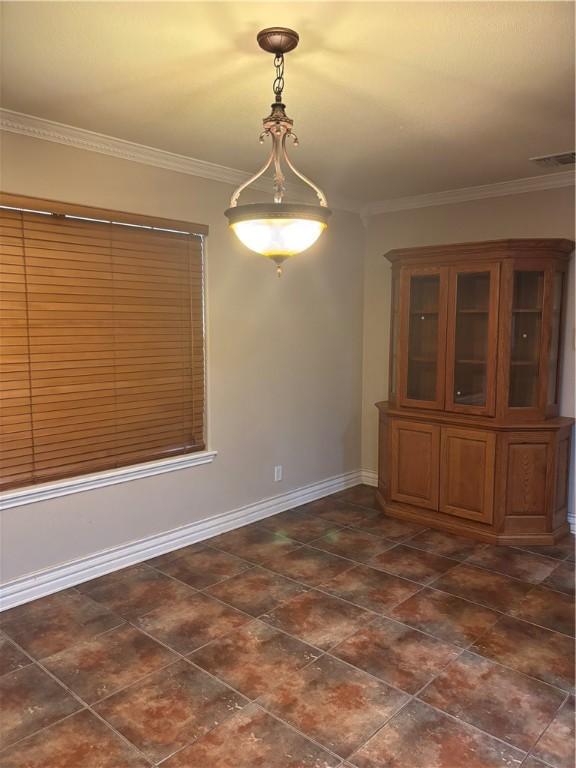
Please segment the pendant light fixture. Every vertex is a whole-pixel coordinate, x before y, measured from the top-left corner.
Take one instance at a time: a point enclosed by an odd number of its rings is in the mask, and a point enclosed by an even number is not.
[[[235,190],[231,198],[230,207],[225,212],[231,228],[244,245],[253,251],[268,257],[276,263],[278,276],[282,274],[282,263],[288,258],[304,251],[314,243],[326,228],[331,212],[327,206],[326,197],[320,188],[295,168],[287,153],[287,139],[291,140],[294,146],[298,146],[298,139],[292,130],[293,122],[286,114],[282,96],[284,85],[284,55],[298,46],[299,36],[294,30],[278,27],[265,29],[258,33],[257,40],[262,49],[273,54],[276,73],[273,88],[275,98],[270,115],[263,120],[263,130],[260,136],[260,144],[270,137],[272,144],[271,151],[266,162],[260,170]],[[273,166],[273,201],[264,203],[237,204],[241,193]],[[284,202],[285,192],[285,179],[283,165],[314,191],[319,201],[317,205]]]

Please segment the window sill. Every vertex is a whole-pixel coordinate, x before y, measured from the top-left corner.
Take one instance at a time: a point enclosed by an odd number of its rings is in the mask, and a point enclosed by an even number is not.
[[[36,502],[121,483],[205,464],[212,463],[217,455],[217,451],[203,451],[189,454],[91,474],[74,477],[51,483],[41,484],[11,491],[0,494],[0,509],[6,509]]]

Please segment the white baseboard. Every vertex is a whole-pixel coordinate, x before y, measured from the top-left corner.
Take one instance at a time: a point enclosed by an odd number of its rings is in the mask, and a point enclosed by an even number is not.
[[[224,513],[109,549],[66,563],[27,575],[0,586],[0,609],[5,610],[151,558],[242,526],[361,483],[376,484],[371,481],[373,473],[359,470],[340,475]]]
[[[361,478],[361,482],[364,484],[376,487],[378,486],[378,473],[374,470],[361,470],[360,472]]]

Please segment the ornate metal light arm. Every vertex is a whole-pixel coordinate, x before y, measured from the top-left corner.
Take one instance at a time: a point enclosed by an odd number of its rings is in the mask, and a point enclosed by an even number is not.
[[[323,191],[313,182],[296,168],[288,156],[285,146],[286,135],[282,139],[283,156],[286,163],[292,172],[305,183],[314,190],[318,198],[320,206],[328,207],[327,199]],[[299,141],[295,134],[290,134],[293,139],[293,146],[299,146]]]
[[[238,199],[241,193],[249,186],[264,174],[271,164],[273,157],[272,152],[266,162],[259,171],[238,187],[234,192],[231,198],[230,207],[236,207],[238,203]]]
[[[243,183],[233,192],[226,215],[237,236],[251,249],[273,259],[278,265],[277,272],[281,275],[281,264],[286,258],[306,250],[319,236],[326,227],[331,212],[328,208],[326,196],[320,188],[294,166],[287,152],[287,137],[291,138],[294,146],[298,146],[298,138],[293,131],[293,120],[287,116],[282,98],[284,83],[284,54],[297,46],[299,38],[296,32],[282,28],[274,28],[261,31],[258,36],[258,42],[263,49],[274,54],[276,73],[273,88],[275,99],[269,115],[263,119],[263,130],[259,137],[262,144],[269,136],[272,144],[269,156],[260,170]],[[238,205],[239,198],[243,191],[264,175],[273,166],[273,203]],[[320,205],[284,203],[286,188],[284,166],[305,184],[313,190]]]
[[[232,195],[229,207],[235,207],[242,192],[264,174],[273,163],[274,170],[273,185],[275,203],[282,203],[285,195],[285,176],[282,169],[283,161],[292,172],[315,192],[321,206],[328,207],[327,199],[323,191],[313,182],[296,168],[288,156],[286,145],[286,140],[289,136],[296,148],[299,144],[298,136],[292,131],[293,121],[286,115],[284,103],[276,102],[272,106],[272,110],[269,116],[263,119],[263,129],[259,138],[261,144],[269,135],[272,140],[272,148],[267,161],[260,170],[237,188]]]

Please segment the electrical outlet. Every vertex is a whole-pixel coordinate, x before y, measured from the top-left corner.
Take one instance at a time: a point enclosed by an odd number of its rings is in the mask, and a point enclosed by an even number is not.
[[[274,481],[277,482],[282,480],[283,476],[283,469],[282,465],[276,465],[274,468]]]

